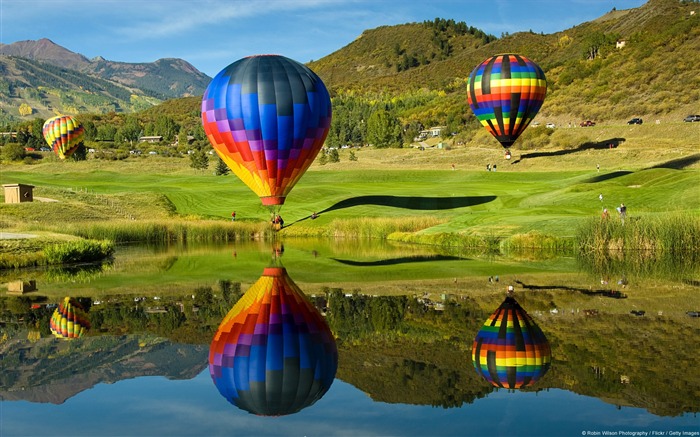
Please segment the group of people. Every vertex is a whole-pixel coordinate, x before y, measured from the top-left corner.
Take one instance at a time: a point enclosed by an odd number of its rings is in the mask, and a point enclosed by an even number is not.
[[[627,207],[623,204],[625,203],[621,203],[616,209],[620,217],[623,226],[626,218]],[[602,219],[608,219],[610,215],[608,210],[607,208],[603,208],[602,217]],[[600,196],[600,200],[602,201],[602,193]]]
[[[489,171],[497,171],[497,164],[495,164],[491,165],[490,163],[486,165],[486,170]]]

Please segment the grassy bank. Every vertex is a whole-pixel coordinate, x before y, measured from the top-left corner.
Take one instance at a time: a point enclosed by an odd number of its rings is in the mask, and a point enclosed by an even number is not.
[[[40,237],[25,239],[6,239],[0,240],[0,269],[53,265],[59,265],[91,262],[101,260],[110,256],[114,251],[114,242],[107,240],[96,240],[72,239],[67,241],[63,238]]]
[[[466,147],[379,150],[372,148],[355,149],[356,162],[348,160],[348,150],[340,150],[341,163],[322,165],[315,163],[294,188],[281,210],[285,220],[284,237],[375,238],[448,247],[511,251],[537,249],[569,252],[580,246],[584,250],[697,248],[697,225],[700,214],[700,153],[700,137],[697,123],[558,129],[550,135],[551,142],[536,149],[533,142],[524,142],[522,148],[514,147],[512,160],[504,160],[501,148],[478,136]],[[138,241],[233,241],[272,238],[268,223],[270,211],[260,205],[259,199],[233,175],[215,176],[212,171],[192,170],[185,159],[146,156],[119,161],[49,162],[32,165],[2,165],[0,182],[34,184],[34,202],[0,205],[0,230],[11,232],[34,232],[49,231],[117,242]],[[613,216],[608,227],[602,228],[599,217],[603,207],[611,211],[622,202],[628,206],[628,226],[618,227]],[[485,171],[486,163],[498,163],[498,171]],[[237,212],[236,223],[229,221],[232,210]]]

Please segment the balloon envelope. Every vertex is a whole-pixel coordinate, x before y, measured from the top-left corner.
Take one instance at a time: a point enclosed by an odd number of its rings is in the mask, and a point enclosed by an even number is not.
[[[484,127],[506,148],[512,145],[533,119],[543,104],[546,95],[547,85],[545,75],[539,66],[524,56],[513,54],[501,54],[486,59],[471,72],[468,83],[468,102],[475,115]]]
[[[91,327],[86,313],[81,305],[74,299],[69,297],[65,297],[53,314],[50,320],[50,330],[56,337],[66,339],[79,338]]]
[[[68,115],[58,116],[49,119],[44,123],[42,131],[45,139],[48,144],[58,156],[62,159],[69,157],[79,146],[83,142],[84,136],[84,128],[76,119]]]
[[[240,59],[222,70],[210,83],[204,93],[202,101],[202,123],[207,137],[219,156],[238,177],[261,198],[263,205],[281,205],[295,184],[311,164],[321,149],[329,130],[332,113],[329,93],[320,78],[307,67],[286,57],[274,55],[262,55]]]
[[[210,374],[221,395],[237,407],[257,415],[283,415],[295,413],[313,404],[325,394],[334,380],[337,368],[338,358],[335,340],[326,322],[287,274],[284,268],[265,268],[261,277],[234,306],[221,323],[210,346],[209,361]]]
[[[551,363],[551,350],[547,339],[542,331],[514,298],[508,296],[496,311],[486,321],[474,340],[472,351],[472,361],[476,370],[480,375],[494,386],[512,389],[516,389],[534,384],[538,380],[548,371]]]

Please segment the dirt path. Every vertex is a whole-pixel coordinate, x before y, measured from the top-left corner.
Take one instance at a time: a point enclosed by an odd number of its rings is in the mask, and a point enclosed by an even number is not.
[[[37,236],[38,235],[30,234],[16,233],[4,232],[0,232],[0,239],[19,239],[36,238]]]

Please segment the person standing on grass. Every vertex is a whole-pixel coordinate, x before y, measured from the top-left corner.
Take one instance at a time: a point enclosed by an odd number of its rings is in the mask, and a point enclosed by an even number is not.
[[[234,210],[231,215],[231,220],[234,221],[235,221],[236,216],[236,212]]]
[[[620,216],[623,226],[626,218],[626,213],[627,209],[623,202],[618,209]]]

